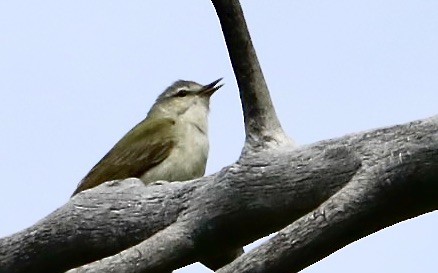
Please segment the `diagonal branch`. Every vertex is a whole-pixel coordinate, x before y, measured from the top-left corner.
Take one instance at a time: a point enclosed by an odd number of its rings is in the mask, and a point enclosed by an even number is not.
[[[222,272],[285,272],[285,268],[296,271],[359,238],[405,219],[426,213],[438,207],[438,116],[428,119],[321,142],[305,147],[273,150],[252,154],[212,176],[181,183],[147,186],[135,179],[107,183],[77,195],[65,205],[35,225],[19,233],[0,239],[0,273],[16,273],[61,272],[93,261],[97,262],[70,272],[123,272],[126,267],[131,272],[164,272],[199,260],[223,247],[235,248],[289,225],[267,244],[224,267]],[[261,254],[275,253],[276,257]]]
[[[171,272],[173,269],[181,267],[189,263],[193,263],[197,261],[195,254],[195,247],[191,238],[191,230],[186,229],[184,223],[178,222],[155,234],[148,239],[115,255],[107,257],[101,260],[68,271],[65,273],[88,273],[111,272],[121,272],[140,273],[147,272],[151,273],[156,272]]]
[[[370,155],[363,161],[364,167],[352,179],[347,185],[314,210],[282,230],[268,242],[220,269],[217,273],[246,272],[297,272],[333,253],[348,244],[384,228],[400,222],[438,209],[438,134],[435,130],[424,136],[429,144],[420,148],[414,142],[394,150],[394,146],[388,143],[386,152],[390,155],[382,160],[375,160],[380,156],[377,149],[369,149],[377,152]],[[432,121],[438,121],[437,116]]]
[[[266,147],[292,144],[291,140],[284,132],[278,119],[270,97],[269,91],[263,75],[245,20],[242,9],[238,0],[212,0],[221,24],[222,29],[233,68],[239,88],[244,117],[246,137],[245,149],[262,149]]]

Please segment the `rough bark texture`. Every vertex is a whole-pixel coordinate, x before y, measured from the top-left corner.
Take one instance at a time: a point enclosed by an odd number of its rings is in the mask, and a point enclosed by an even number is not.
[[[260,237],[281,229],[279,233],[267,243],[221,268],[218,272],[296,272],[353,241],[397,222],[435,210],[438,205],[438,116],[397,126],[347,136],[303,147],[295,148],[284,133],[276,116],[238,1],[224,0],[212,0],[219,16],[240,90],[246,127],[246,142],[242,155],[236,163],[211,176],[187,182],[168,183],[146,186],[136,179],[109,182],[78,194],[66,204],[33,226],[11,236],[0,239],[0,273],[8,273],[73,272],[166,272],[188,264],[234,250]]]
[[[428,120],[352,136],[345,144],[352,149],[354,154],[361,158],[361,166],[348,183],[340,190],[319,206],[282,230],[266,244],[219,270],[220,273],[231,272],[295,272],[299,271],[350,243],[386,227],[390,226],[399,222],[438,209],[438,115]]]
[[[271,150],[249,155],[214,175],[190,182],[172,183],[147,187],[135,179],[118,182],[110,182],[76,196],[68,203],[32,227],[0,240],[0,272],[60,272],[105,257],[109,257],[70,272],[165,272],[196,261],[221,249],[235,248],[281,228],[287,226],[268,243],[244,255],[218,272],[295,272],[359,238],[400,221],[435,210],[438,205],[438,115],[430,119],[335,139],[296,149]]]

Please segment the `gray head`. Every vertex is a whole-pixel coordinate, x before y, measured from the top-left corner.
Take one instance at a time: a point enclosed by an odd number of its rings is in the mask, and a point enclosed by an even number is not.
[[[210,97],[215,91],[219,89],[223,85],[215,86],[223,78],[221,78],[213,82],[204,86],[192,81],[179,80],[175,82],[170,86],[161,94],[159,96],[156,101],[158,102],[169,98],[190,96],[204,94]]]
[[[169,115],[181,115],[194,105],[203,107],[208,110],[210,97],[216,91],[224,85],[217,85],[222,78],[221,78],[207,85],[202,85],[192,81],[179,80],[175,82],[170,86],[161,94],[157,98],[155,103],[151,109],[148,115],[154,114],[158,112],[163,114],[166,113]]]

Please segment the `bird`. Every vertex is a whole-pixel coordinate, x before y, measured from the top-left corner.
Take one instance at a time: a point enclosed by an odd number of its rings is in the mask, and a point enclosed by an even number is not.
[[[79,183],[72,197],[81,192],[97,186],[107,181],[118,180],[135,177],[141,179],[145,185],[158,181],[184,181],[202,177],[205,172],[209,149],[208,130],[208,118],[210,98],[223,84],[218,85],[222,78],[206,85],[202,85],[193,81],[179,80],[175,82],[167,88],[158,97],[145,118],[121,138],[110,150],[88,173]]]

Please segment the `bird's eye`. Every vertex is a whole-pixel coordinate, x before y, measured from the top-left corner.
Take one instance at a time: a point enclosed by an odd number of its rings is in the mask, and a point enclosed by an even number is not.
[[[185,97],[188,93],[188,91],[183,89],[184,90],[179,90],[177,94],[176,95],[176,96],[181,97]]]

